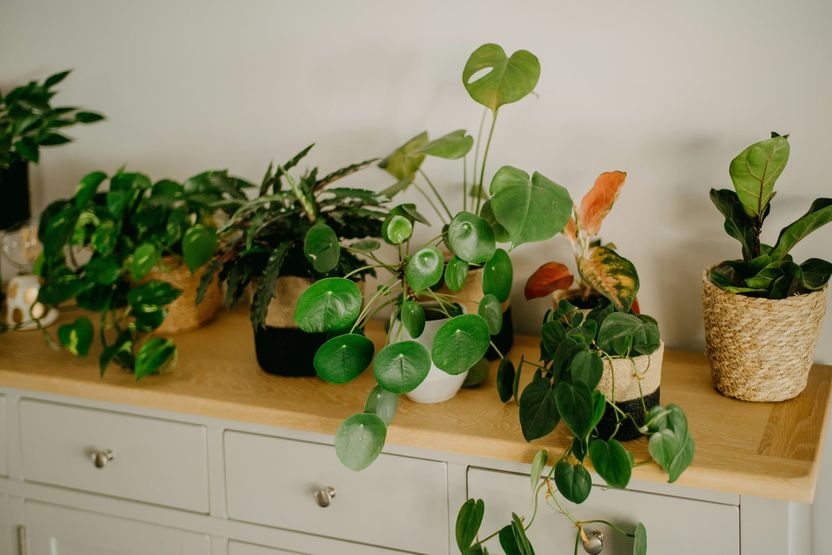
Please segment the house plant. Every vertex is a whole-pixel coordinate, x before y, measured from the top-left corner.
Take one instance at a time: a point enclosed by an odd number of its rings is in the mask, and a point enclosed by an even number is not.
[[[64,309],[79,308],[98,315],[98,335],[102,348],[99,360],[102,375],[112,361],[135,372],[137,379],[157,372],[166,365],[175,361],[176,347],[170,339],[147,335],[162,326],[171,303],[180,297],[182,291],[166,280],[166,274],[158,272],[163,260],[171,261],[181,257],[192,272],[201,268],[214,254],[216,243],[215,216],[223,204],[242,195],[241,182],[222,171],[200,174],[182,184],[166,179],[154,183],[144,174],[120,170],[110,178],[108,191],[98,190],[108,177],[102,172],[91,172],[80,181],[73,199],[56,201],[48,206],[40,220],[39,237],[43,245],[43,255],[38,271],[45,281],[37,299],[47,307],[75,301]],[[73,321],[58,327],[58,342],[75,355],[87,356],[93,341],[94,327],[89,317],[83,314]]]
[[[380,236],[384,211],[380,208],[387,199],[370,190],[332,186],[340,179],[366,167],[376,160],[350,165],[322,177],[314,167],[297,177],[288,172],[302,161],[314,145],[310,145],[284,164],[274,167],[270,164],[256,197],[249,201],[241,201],[221,230],[221,244],[217,258],[209,265],[199,290],[198,300],[202,299],[215,277],[224,284],[227,303],[234,306],[252,290],[251,319],[258,362],[266,372],[282,375],[307,376],[315,374],[312,360],[315,352],[326,339],[326,334],[306,335],[295,326],[293,316],[298,296],[317,280],[333,275],[348,275],[353,281],[360,282],[374,271],[356,255],[360,250],[342,251],[339,240],[365,239]]]
[[[579,520],[560,503],[559,496],[575,504],[582,504],[590,494],[593,482],[585,464],[589,462],[610,487],[623,488],[629,483],[633,466],[640,464],[618,439],[627,422],[640,435],[649,437],[648,446],[651,459],[667,473],[669,482],[675,481],[692,461],[695,449],[684,412],[676,405],[647,407],[645,395],[638,397],[643,411],[639,416],[625,413],[599,386],[603,372],[603,360],[618,357],[632,360],[632,355],[657,352],[660,347],[657,325],[651,318],[617,310],[612,303],[586,313],[562,299],[557,309],[548,311],[542,329],[541,364],[521,360],[518,374],[526,364],[535,368],[534,378],[519,397],[521,427],[527,440],[541,438],[555,430],[562,420],[569,446],[561,453],[547,473],[545,467],[549,459],[548,451],[540,450],[534,458],[530,473],[534,511],[526,521],[515,515],[507,526],[491,535],[478,540],[478,534],[485,508],[481,500],[468,500],[460,510],[457,521],[457,542],[461,553],[485,553],[483,544],[496,535],[506,553],[535,553],[525,533],[534,520],[541,494],[577,527],[574,553],[582,542],[589,552],[600,553],[599,544],[602,539],[589,533],[588,524],[604,523],[618,532],[634,537],[634,554],[646,554],[646,531],[641,523],[632,532],[599,519]],[[501,396],[505,399],[516,397],[517,381],[512,367],[506,366],[498,379]],[[611,427],[604,427],[604,418],[610,419]]]
[[[499,46],[490,44],[478,48],[469,59],[462,76],[470,95],[492,112],[492,130],[471,184],[476,193],[469,212],[467,194],[463,199],[463,209],[453,214],[420,168],[425,155],[463,159],[474,143],[462,130],[428,141],[424,133],[383,160],[382,166],[400,181],[386,192],[391,194],[415,183],[416,173],[423,177],[436,198],[435,211],[444,224],[441,234],[411,246],[414,226],[425,219],[410,204],[393,207],[382,224],[382,239],[396,247],[396,260],[387,263],[375,255],[379,243],[361,245],[373,263],[368,267],[385,271],[389,276],[365,302],[360,291],[347,277],[334,277],[318,282],[303,293],[297,303],[295,317],[298,327],[308,332],[334,334],[317,352],[314,362],[317,375],[332,383],[345,383],[357,377],[372,363],[377,386],[371,391],[363,412],[347,418],[335,435],[336,452],[346,467],[359,471],[373,462],[383,448],[387,426],[394,414],[399,394],[406,394],[418,402],[441,402],[455,395],[472,368],[479,366],[490,345],[502,357],[492,338],[500,332],[504,321],[502,304],[508,299],[512,284],[512,266],[507,251],[497,246],[502,241],[514,246],[552,237],[565,226],[573,203],[566,190],[539,173],[529,174],[508,165],[497,170],[486,193],[484,186],[485,165],[498,110],[503,104],[521,99],[533,89],[540,70],[535,56],[523,50],[508,57]],[[373,343],[358,332],[367,320],[387,306],[392,307],[389,332],[384,346],[377,354]],[[482,268],[479,301],[474,307],[461,295],[472,268]],[[315,247],[308,241],[307,256],[320,256]],[[482,77],[471,77],[487,67],[492,70]],[[360,248],[354,244],[344,246],[347,251]]]
[[[742,258],[723,262],[707,270],[703,276],[703,304],[707,352],[716,389],[728,396],[751,401],[781,401],[798,395],[805,388],[826,307],[828,283],[832,268],[828,261],[811,258],[798,265],[788,252],[803,238],[832,220],[832,198],[816,199],[805,214],[782,230],[773,246],[762,243],[761,233],[764,221],[770,211],[775,183],[785,168],[790,154],[788,135],[773,133],[771,138],[751,145],[732,160],[729,170],[735,191],[711,189],[710,198],[725,218],[725,231],[741,243]]]

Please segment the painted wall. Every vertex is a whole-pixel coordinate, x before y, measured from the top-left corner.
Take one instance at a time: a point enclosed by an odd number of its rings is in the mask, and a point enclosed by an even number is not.
[[[782,226],[804,212],[813,198],[832,193],[828,178],[832,35],[828,32],[832,3],[821,0],[770,1],[766,0],[678,2],[454,1],[427,0],[415,4],[384,1],[195,0],[130,2],[119,0],[4,0],[0,6],[0,88],[71,66],[77,70],[65,83],[59,100],[101,110],[110,121],[73,132],[78,143],[47,152],[34,172],[36,206],[70,194],[81,175],[98,168],[112,171],[123,164],[158,177],[184,178],[205,168],[224,167],[255,181],[271,159],[284,160],[311,141],[319,143],[312,160],[327,169],[384,153],[425,128],[435,136],[460,127],[475,131],[481,112],[463,90],[459,74],[469,52],[483,42],[499,42],[509,49],[526,48],[538,54],[543,68],[536,96],[503,110],[492,150],[490,174],[504,163],[546,174],[580,197],[602,170],[628,170],[628,183],[603,232],[640,268],[642,308],[659,319],[666,342],[676,348],[703,349],[699,275],[708,264],[739,255],[739,246],[722,231],[721,218],[706,196],[710,186],[729,186],[728,163],[743,147],[775,130],[791,133],[792,156],[767,223],[770,242]],[[532,333],[548,303],[522,301],[524,278],[547,258],[568,259],[568,246],[562,236],[544,244],[522,246],[512,254],[516,266],[514,302],[518,329]],[[454,200],[462,170],[458,164],[434,161],[425,169]],[[818,499],[818,521],[832,519],[832,463],[827,456]],[[828,231],[805,240],[795,251],[795,257],[832,256]],[[832,364],[832,314],[830,310],[818,349],[818,359]],[[352,183],[381,187],[390,181],[375,169]],[[816,545],[832,545],[832,530],[816,526]]]

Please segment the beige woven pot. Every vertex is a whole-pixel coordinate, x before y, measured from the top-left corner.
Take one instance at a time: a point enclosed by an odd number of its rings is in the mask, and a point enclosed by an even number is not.
[[[705,335],[714,386],[724,395],[748,401],[781,401],[795,397],[803,391],[813,362],[821,325],[826,309],[827,289],[777,300],[751,297],[727,292],[711,283],[705,271],[703,275],[703,304]]]
[[[603,359],[604,370],[600,381],[597,387],[604,394],[606,398],[616,403],[620,403],[639,399],[643,396],[647,396],[653,393],[660,387],[664,346],[663,341],[653,354],[636,356],[631,359],[622,358]]]
[[[161,266],[166,270],[154,269],[147,275],[146,280],[164,280],[182,291],[181,295],[166,308],[167,314],[163,322],[156,332],[164,335],[181,333],[193,330],[198,328],[212,319],[222,304],[222,293],[215,283],[210,285],[202,302],[197,306],[196,301],[196,295],[202,273],[200,270],[192,274],[186,265],[171,257],[164,257]]]

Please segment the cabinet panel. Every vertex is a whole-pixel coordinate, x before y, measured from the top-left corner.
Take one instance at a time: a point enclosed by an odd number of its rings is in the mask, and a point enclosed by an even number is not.
[[[7,444],[8,438],[8,423],[6,401],[6,397],[0,394],[0,475],[8,475],[8,456],[9,448]]]
[[[13,548],[15,535],[10,516],[10,501],[8,495],[0,494],[0,553],[14,553]]]
[[[335,538],[436,555],[448,551],[447,480],[445,463],[382,454],[368,469],[357,473],[347,469],[339,462],[332,446],[226,431],[225,438],[228,511],[230,518]],[[320,507],[315,500],[315,492],[328,486],[336,490],[329,507]]]
[[[629,531],[641,520],[647,528],[649,553],[683,555],[739,555],[739,507],[632,491],[609,489],[594,485],[590,497],[580,506],[563,501],[564,506],[580,520],[600,519],[610,521]],[[472,468],[468,472],[468,497],[484,499],[486,505],[485,518],[481,530],[487,535],[510,522],[512,512],[528,516],[532,512],[529,478],[523,475]],[[537,518],[529,531],[529,537],[538,553],[573,553],[576,529],[570,521],[548,506],[541,491]],[[606,526],[591,524],[588,528],[602,530],[605,540],[604,555],[632,555],[632,539],[617,533]],[[497,540],[485,544],[491,552],[501,552]]]
[[[229,544],[229,550],[228,555],[307,555],[294,551],[289,551],[257,545],[232,541]]]
[[[201,512],[208,512],[207,444],[205,430],[202,426],[26,399],[20,402],[22,457],[24,479]],[[113,451],[113,459],[99,468],[93,462],[92,453],[106,449]]]
[[[210,555],[210,537],[201,534],[69,508],[27,501],[25,505],[25,519],[29,551],[29,555]]]

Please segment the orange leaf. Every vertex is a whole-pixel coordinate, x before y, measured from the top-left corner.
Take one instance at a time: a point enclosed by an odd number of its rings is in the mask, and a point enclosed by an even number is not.
[[[605,172],[599,175],[590,191],[583,197],[579,214],[579,222],[582,230],[589,236],[597,235],[604,219],[611,209],[626,178],[626,172],[616,171],[612,172]]]
[[[577,242],[577,227],[574,219],[570,217],[563,231],[569,239],[573,244]]]
[[[555,262],[547,262],[537,269],[528,279],[525,288],[525,297],[527,300],[546,296],[559,289],[566,289],[573,283],[574,277],[565,265]]]

